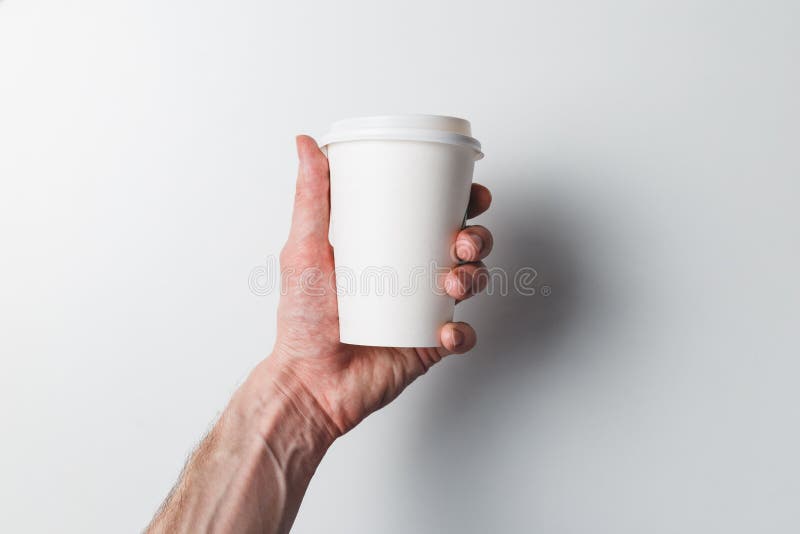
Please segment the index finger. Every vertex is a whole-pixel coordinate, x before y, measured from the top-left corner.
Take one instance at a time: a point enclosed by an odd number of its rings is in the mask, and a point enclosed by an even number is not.
[[[488,210],[492,200],[492,196],[488,188],[474,182],[471,187],[470,197],[467,212],[467,218],[473,218]]]

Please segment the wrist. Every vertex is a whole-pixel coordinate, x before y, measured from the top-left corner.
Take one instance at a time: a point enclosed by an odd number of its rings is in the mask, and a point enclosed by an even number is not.
[[[237,393],[232,402],[240,413],[246,414],[251,426],[265,442],[270,443],[274,441],[282,442],[296,440],[303,443],[293,443],[290,448],[304,451],[310,456],[323,456],[327,449],[339,435],[338,430],[305,385],[300,381],[286,362],[274,354],[263,361],[256,367]]]

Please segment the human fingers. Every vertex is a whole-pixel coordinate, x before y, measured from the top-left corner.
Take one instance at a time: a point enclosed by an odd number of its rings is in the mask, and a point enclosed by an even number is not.
[[[290,238],[304,240],[309,239],[327,243],[330,208],[329,193],[329,173],[328,160],[319,148],[313,138],[305,135],[298,135],[296,141],[299,164]]]
[[[467,227],[460,231],[455,240],[455,255],[458,260],[469,262],[474,262],[482,259],[488,256],[492,249],[493,245],[493,238],[491,232],[483,226],[477,225]]]
[[[477,337],[475,330],[469,324],[462,322],[451,322],[443,326],[440,331],[440,340],[442,346],[438,349],[441,356],[455,353],[460,354],[464,353],[472,349],[476,345]]]
[[[475,183],[473,183],[471,187],[470,197],[467,212],[467,218],[473,218],[488,210],[492,200],[491,192],[485,186]]]
[[[454,267],[446,276],[444,282],[444,287],[448,295],[454,298],[458,301],[462,301],[483,290],[486,286],[488,282],[488,272],[485,266],[481,261],[474,263],[468,263]]]

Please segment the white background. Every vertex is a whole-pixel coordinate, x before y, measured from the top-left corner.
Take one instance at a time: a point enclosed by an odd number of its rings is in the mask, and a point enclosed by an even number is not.
[[[287,233],[295,173],[294,134],[323,132],[331,121],[355,115],[404,112],[448,113],[469,118],[488,156],[476,166],[476,179],[494,190],[494,209],[477,220],[495,232],[494,267],[534,266],[551,297],[486,296],[460,306],[460,318],[474,323],[480,346],[467,357],[449,359],[332,447],[312,483],[293,531],[337,533],[543,532],[548,533],[782,533],[800,530],[800,337],[800,210],[800,41],[798,4],[790,1],[332,2],[99,0],[65,1],[3,0],[0,5],[0,530],[4,532],[132,532],[143,528],[173,483],[186,457],[249,369],[272,349],[277,295],[257,297],[248,290],[249,271],[278,253]]]

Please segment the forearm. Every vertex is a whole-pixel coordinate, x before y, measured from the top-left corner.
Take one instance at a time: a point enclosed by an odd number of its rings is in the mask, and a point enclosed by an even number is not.
[[[310,479],[334,437],[334,430],[321,414],[313,399],[280,363],[270,358],[259,365],[235,394],[219,421],[200,445],[188,463],[180,480],[149,528],[148,532],[237,532],[282,533],[289,531]]]

